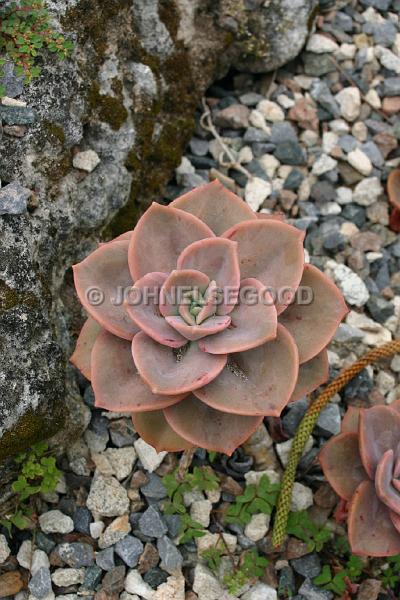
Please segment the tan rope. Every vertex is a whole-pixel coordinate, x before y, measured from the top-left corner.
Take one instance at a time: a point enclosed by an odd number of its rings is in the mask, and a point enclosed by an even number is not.
[[[400,352],[400,340],[395,340],[386,343],[382,346],[369,351],[352,365],[344,369],[335,380],[330,383],[308,409],[300,424],[294,437],[288,461],[282,481],[275,520],[272,539],[274,547],[279,547],[283,542],[285,538],[294,482],[298,464],[301,458],[307,441],[313,430],[321,411],[335,394],[368,365],[384,358]]]

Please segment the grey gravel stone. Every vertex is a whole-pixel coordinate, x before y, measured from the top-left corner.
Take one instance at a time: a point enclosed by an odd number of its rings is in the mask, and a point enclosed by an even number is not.
[[[181,517],[178,515],[164,515],[163,518],[168,528],[168,532],[169,536],[173,539],[177,537],[180,532],[181,526]]]
[[[33,596],[40,599],[45,598],[52,590],[52,586],[50,572],[49,568],[45,567],[41,567],[31,578],[28,585],[29,589]]]
[[[378,168],[382,168],[385,162],[384,158],[380,150],[376,144],[372,141],[368,141],[361,146],[361,150],[366,154],[374,166]]]
[[[102,569],[96,565],[92,565],[86,569],[83,583],[80,591],[87,590],[95,590],[102,578],[103,574]]]
[[[87,567],[94,564],[94,552],[92,546],[89,544],[81,542],[75,542],[73,543],[65,543],[60,545],[57,550],[61,560],[69,566],[75,568]]]
[[[150,506],[141,516],[138,523],[140,531],[145,535],[154,538],[160,538],[167,533],[167,527],[163,520],[161,515],[154,507]]]
[[[160,477],[154,473],[149,473],[149,482],[141,487],[141,491],[148,500],[160,500],[166,498],[167,494],[166,489]]]
[[[334,594],[327,590],[323,590],[314,585],[309,579],[306,579],[301,586],[298,592],[307,599],[305,600],[333,600]]]
[[[400,77],[388,77],[390,78],[385,78],[383,82],[383,96],[387,97],[391,97],[400,95]]]
[[[25,213],[27,209],[27,200],[32,195],[32,191],[22,186],[17,182],[13,182],[0,189],[0,215],[10,214],[11,215],[17,215]]]
[[[273,124],[271,130],[271,134],[270,139],[271,143],[276,145],[281,143],[290,141],[298,143],[298,138],[297,133],[295,129],[291,123],[287,122],[279,122]]]
[[[24,75],[17,77],[14,74],[14,65],[10,62],[6,62],[1,68],[3,75],[0,79],[0,85],[4,86],[6,91],[5,95],[11,98],[14,98],[22,94],[24,86]]]
[[[8,106],[0,105],[0,119],[4,124],[9,125],[27,125],[32,124],[36,121],[36,117],[35,113],[31,108],[25,107]]]
[[[132,568],[136,566],[143,551],[144,547],[142,542],[138,539],[130,535],[127,535],[115,545],[115,551],[118,556],[124,561],[126,565]]]
[[[76,532],[84,533],[90,535],[90,524],[92,521],[92,516],[89,510],[85,507],[77,507],[73,515],[74,528]]]
[[[129,501],[127,493],[124,487],[113,477],[106,477],[96,473],[91,486],[87,501],[87,507],[92,511],[106,517],[119,516],[128,512],[129,506]]]
[[[341,419],[340,410],[338,404],[330,403],[322,410],[318,418],[316,426],[316,430],[317,434],[327,437],[340,433]]]
[[[308,407],[308,402],[306,398],[297,401],[293,403],[288,406],[286,414],[282,418],[282,423],[284,431],[290,436],[292,437],[295,435],[297,428],[305,413]]]
[[[105,571],[109,571],[115,567],[114,554],[114,547],[110,547],[96,553],[96,563],[99,567]]]
[[[165,536],[157,540],[157,547],[161,560],[161,568],[168,572],[171,575],[181,571],[183,560],[182,554],[180,553],[178,549],[175,545],[168,537]]]
[[[305,164],[306,160],[305,154],[301,146],[296,142],[289,140],[278,144],[274,152],[275,157],[282,163],[288,165],[301,165]]]
[[[59,510],[52,510],[39,516],[39,523],[41,530],[45,533],[63,533],[63,534],[72,532],[74,528],[74,524],[72,519],[68,516],[64,514]]]
[[[151,569],[144,574],[143,577],[144,582],[154,589],[157,589],[159,586],[167,581],[168,577],[167,573],[157,567]]]
[[[321,571],[321,561],[316,553],[312,553],[290,561],[291,565],[296,572],[306,578],[310,578],[311,579],[319,575]]]
[[[323,81],[318,80],[318,81],[313,82],[310,92],[311,97],[321,106],[330,113],[333,117],[338,118],[340,115],[340,109],[338,104],[330,90],[328,85]]]

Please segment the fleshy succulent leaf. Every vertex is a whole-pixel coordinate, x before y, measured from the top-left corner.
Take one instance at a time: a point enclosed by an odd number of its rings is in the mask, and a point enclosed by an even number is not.
[[[161,288],[169,275],[162,273],[155,272],[149,273],[137,281],[128,295],[125,306],[127,313],[136,325],[149,336],[161,344],[174,348],[179,348],[186,344],[187,340],[176,329],[172,328],[161,314],[159,310],[159,304]]]
[[[274,219],[258,219],[254,221],[243,222],[230,228],[222,236],[238,243],[238,252],[241,276],[242,279],[255,278],[272,290],[278,313],[282,312],[287,306],[286,302],[290,302],[301,280],[304,263],[304,252],[303,247],[304,233],[294,227]]]
[[[289,306],[279,317],[280,322],[287,328],[294,338],[298,347],[300,364],[309,361],[321,351],[329,343],[341,321],[348,311],[342,295],[334,283],[318,269],[311,265],[305,265],[303,275],[299,285],[312,291],[312,300],[304,303],[296,302]]]
[[[320,453],[319,458],[326,478],[337,494],[342,498],[349,501],[352,497],[359,484],[363,481],[369,478],[363,466],[358,445],[358,433],[342,433],[331,438],[323,447]]]
[[[191,342],[182,350],[182,354],[177,356],[170,347],[159,345],[151,338],[141,331],[134,338],[132,344],[133,357],[140,375],[149,386],[154,394],[174,395],[190,391],[206,385],[220,373],[224,367],[227,359],[226,355],[213,355],[202,352],[196,342]]]
[[[327,381],[329,374],[329,367],[328,354],[326,349],[324,349],[311,360],[300,365],[297,382],[290,401],[293,402],[305,396]]]
[[[214,379],[207,385],[195,391],[195,395],[208,405],[220,411],[236,414],[252,416],[266,415],[271,416],[278,416],[291,397],[296,382],[298,371],[298,355],[296,346],[291,336],[282,326],[278,325],[277,337],[273,340],[255,348],[241,353],[232,354],[226,368]]]
[[[230,315],[232,325],[217,336],[212,336],[205,338],[198,343],[202,351],[218,354],[242,352],[259,346],[276,337],[277,325],[277,314],[272,298],[262,283],[255,279],[249,278],[240,283],[240,296],[239,301]]]
[[[396,488],[397,480],[392,481],[394,476],[395,459],[393,450],[387,450],[383,455],[377,466],[375,476],[375,486],[378,497],[385,505],[395,513],[400,515],[400,490]]]
[[[355,492],[350,504],[348,520],[348,532],[352,553],[361,556],[377,556],[382,557],[395,555],[400,553],[400,536],[393,524],[389,510],[379,499],[376,494],[373,482],[366,480],[361,483]]]
[[[240,282],[240,272],[237,253],[237,244],[226,239],[220,238],[207,238],[193,243],[185,248],[180,255],[177,262],[178,269],[195,269],[207,275],[211,280],[215,281],[218,287],[224,294],[223,301],[217,305],[217,314],[222,315],[230,313],[233,309],[237,301]]]
[[[91,379],[91,355],[94,343],[97,337],[102,330],[102,327],[93,318],[89,317],[85,322],[78,337],[75,350],[70,359],[71,363],[80,370],[83,375],[89,380]]]
[[[187,212],[153,203],[141,218],[135,228],[131,238],[128,253],[129,266],[134,282],[150,272],[160,271],[168,273],[176,267],[177,258],[186,247],[195,241],[215,236],[210,228],[196,217]]]
[[[85,259],[81,262],[73,266],[75,287],[81,303],[90,315],[103,327],[115,335],[130,340],[138,330],[127,314],[122,301],[117,297],[121,292],[131,287],[133,282],[128,268],[127,255],[129,241],[123,240],[100,246]]]
[[[201,293],[205,292],[210,281],[209,277],[197,270],[191,269],[173,270],[169,275],[161,289],[160,298],[160,311],[163,316],[177,316],[179,313],[179,306],[182,301],[182,297],[187,290],[198,289]]]
[[[395,169],[390,172],[387,181],[387,188],[389,201],[396,209],[400,210],[400,169]]]
[[[188,325],[182,317],[178,316],[174,316],[166,317],[167,323],[188,340],[192,341],[196,341],[207,336],[212,336],[225,330],[231,324],[231,317],[227,316],[214,316],[207,319],[199,325],[196,324],[192,325]]]
[[[360,408],[349,406],[342,420],[341,429],[341,433],[348,433],[353,432],[358,433],[359,428],[359,424]]]
[[[175,411],[172,407],[164,410],[165,417],[172,428],[180,435],[195,445],[211,451],[221,452],[230,455],[241,444],[246,441],[262,422],[262,417],[241,416],[218,411],[203,403],[195,397],[191,395],[178,404]]]
[[[388,406],[375,406],[371,408],[362,410],[360,414],[359,431],[359,438],[360,451],[364,467],[371,479],[373,479],[379,462],[386,451],[391,450],[396,451],[399,442],[400,422],[400,413]]]
[[[228,190],[217,180],[199,187],[181,196],[172,202],[169,206],[186,211],[194,215],[200,219],[212,229],[216,235],[220,235],[229,228],[238,223],[247,220],[254,220],[258,217],[243,200],[233,193]]]
[[[95,396],[95,406],[115,412],[149,411],[161,409],[181,400],[185,397],[185,394],[170,396],[164,396],[153,394],[138,373],[132,358],[131,343],[115,336],[104,330],[98,336],[94,345],[92,355],[92,384]]]
[[[131,416],[135,428],[142,438],[159,452],[163,451],[176,452],[193,448],[192,444],[177,434],[170,426],[166,420],[163,411],[159,410],[157,411],[142,413],[135,413]]]

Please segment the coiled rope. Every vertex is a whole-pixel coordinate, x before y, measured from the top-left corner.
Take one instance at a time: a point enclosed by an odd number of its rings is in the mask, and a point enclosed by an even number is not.
[[[282,481],[281,489],[278,501],[273,532],[272,542],[275,547],[281,546],[285,538],[294,482],[298,464],[302,456],[306,443],[310,436],[318,419],[320,412],[334,395],[367,366],[381,359],[400,352],[400,340],[395,340],[386,343],[379,347],[371,350],[353,364],[343,370],[335,380],[330,383],[308,409],[301,422],[294,437],[288,461]]]

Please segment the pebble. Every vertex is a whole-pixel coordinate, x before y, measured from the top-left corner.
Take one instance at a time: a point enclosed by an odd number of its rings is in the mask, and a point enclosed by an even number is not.
[[[130,570],[127,575],[125,581],[124,587],[125,591],[131,594],[136,594],[141,597],[145,600],[154,600],[155,593],[153,589],[145,582],[140,574],[137,570]]]
[[[267,583],[257,582],[250,590],[244,593],[241,597],[242,600],[278,600],[277,591],[272,587],[266,584]]]
[[[93,539],[98,539],[104,530],[105,526],[104,522],[100,521],[96,521],[92,523],[90,523],[89,528],[90,534]]]
[[[246,526],[244,532],[247,538],[254,542],[260,541],[267,533],[269,528],[270,520],[270,515],[260,513],[252,515],[251,520]]]
[[[272,187],[270,183],[258,177],[254,177],[249,179],[246,185],[245,190],[245,199],[247,203],[253,211],[257,212],[263,203],[265,199],[269,197],[272,191]]]
[[[161,584],[157,589],[153,600],[185,600],[185,578],[181,575],[179,576],[174,576],[168,577],[166,582]],[[191,600],[187,597],[186,595],[186,600]]]
[[[29,125],[35,123],[36,119],[36,113],[32,109],[27,107],[13,106],[8,106],[0,105],[0,120],[6,125]]]
[[[19,571],[8,571],[0,575],[0,588],[3,598],[7,597],[14,596],[14,600],[26,600],[27,596],[27,592],[21,591],[27,585],[23,580]]]
[[[87,500],[87,507],[93,512],[105,517],[119,516],[128,512],[129,506],[129,501],[126,490],[122,486],[114,477],[110,476],[106,477],[98,473],[96,473],[93,479],[89,494]]]
[[[212,503],[208,500],[199,500],[193,502],[190,509],[190,513],[193,520],[201,524],[203,527],[208,528],[210,523],[210,516],[212,508]]]
[[[285,116],[284,112],[280,106],[274,102],[267,100],[263,100],[257,104],[257,110],[264,116],[266,120],[274,123],[278,122],[282,122],[285,120]]]
[[[290,510],[293,512],[296,512],[305,510],[313,505],[313,494],[311,489],[304,485],[299,482],[295,482],[294,484]]]
[[[306,161],[305,153],[297,141],[288,140],[278,143],[274,152],[275,157],[282,163],[284,164],[297,166],[304,165]]]
[[[138,523],[140,531],[145,535],[154,538],[161,538],[167,533],[168,529],[162,518],[161,514],[151,505],[141,516]]]
[[[0,564],[4,563],[10,555],[11,551],[6,538],[3,534],[0,534]]]
[[[346,121],[351,122],[355,121],[359,117],[361,108],[361,97],[359,89],[353,86],[345,88],[336,94],[335,99],[339,105],[341,115]]]
[[[114,547],[110,547],[96,553],[96,563],[102,570],[107,571],[111,570],[115,567],[114,554]]]
[[[250,111],[248,107],[241,104],[234,104],[215,113],[214,117],[214,121],[215,125],[225,128],[238,129],[243,129],[248,127],[249,123],[249,117]]]
[[[74,530],[78,532],[86,534],[90,534],[90,525],[92,521],[92,517],[90,511],[85,507],[77,507],[73,515]]]
[[[144,549],[143,543],[137,538],[130,535],[127,535],[121,540],[116,543],[115,548],[115,552],[124,562],[128,567],[133,567],[137,566],[140,557]]]
[[[58,510],[52,510],[39,516],[39,524],[42,531],[47,534],[50,533],[60,533],[64,534],[72,532],[74,529],[74,523],[71,517],[64,514]]]
[[[375,54],[378,59],[383,66],[399,75],[400,75],[400,58],[388,49],[378,45],[375,49]]]
[[[135,462],[137,458],[137,455],[134,447],[124,447],[122,448],[107,448],[104,454],[111,467],[111,474],[116,476],[115,477],[120,481],[124,479],[130,475]]]
[[[392,339],[391,332],[380,324],[375,322],[364,314],[357,313],[351,310],[346,319],[347,324],[363,332],[363,336],[362,341],[367,345],[375,346],[380,345]]]
[[[334,594],[327,590],[323,590],[314,585],[309,579],[306,579],[301,586],[299,590],[300,598],[303,597],[307,600],[333,600]]]
[[[315,33],[316,34],[311,35],[306,46],[306,50],[317,54],[330,53],[336,52],[339,48],[338,44],[330,38],[324,35],[319,34]]]
[[[76,542],[72,543],[65,543],[58,546],[58,553],[62,561],[72,568],[88,567],[94,564],[94,552],[92,547],[90,544],[81,542]]]
[[[321,571],[321,561],[316,553],[311,553],[296,559],[291,560],[290,564],[296,572],[306,578],[310,578],[311,579],[318,576]]]
[[[382,185],[377,177],[370,177],[365,179],[364,179],[357,184],[353,192],[352,200],[357,204],[361,206],[369,206],[376,202],[377,200],[383,192]]]
[[[211,571],[204,565],[197,562],[194,572],[193,590],[198,596],[198,600],[229,600],[232,598],[223,588]]]
[[[168,452],[162,452],[158,453],[153,447],[140,438],[134,442],[134,446],[138,457],[144,468],[150,473],[154,471],[160,466]]]
[[[331,157],[326,154],[322,154],[315,162],[312,168],[312,173],[317,176],[319,176],[332,170],[338,165],[337,161]]]
[[[43,550],[37,549],[33,552],[32,559],[30,569],[32,576],[42,567],[49,568],[50,565],[48,556]]]
[[[340,433],[341,423],[341,416],[339,406],[336,404],[330,403],[322,410],[318,418],[316,426],[316,432],[320,435],[324,437],[329,437]]]
[[[85,151],[79,152],[73,156],[73,167],[80,170],[86,171],[87,173],[91,173],[101,162],[99,157],[97,153],[93,150],[90,149]]]
[[[32,540],[24,540],[21,545],[18,551],[17,556],[17,561],[20,566],[30,571],[31,565],[33,548],[32,550]]]
[[[129,520],[128,514],[126,514],[113,520],[99,537],[98,545],[102,549],[109,547],[115,544],[124,538],[131,530],[131,526]]]
[[[51,576],[53,583],[59,587],[68,587],[74,585],[83,583],[85,576],[85,569],[61,568],[57,568]]]
[[[357,147],[356,149],[352,151],[347,155],[347,159],[350,165],[359,172],[363,175],[367,177],[371,174],[373,170],[373,166],[367,154]]]
[[[17,215],[25,213],[27,209],[27,201],[32,193],[30,190],[22,186],[17,182],[12,182],[0,189],[0,215]]]
[[[161,568],[166,571],[171,575],[176,574],[182,570],[183,559],[182,555],[176,546],[167,536],[163,536],[157,540],[157,548],[159,555],[161,559]]]
[[[48,567],[40,567],[36,572],[29,580],[28,587],[32,595],[36,598],[43,599],[47,597],[52,591],[52,584],[51,580],[50,571]]]
[[[363,280],[353,271],[346,265],[337,263],[333,260],[328,260],[325,267],[328,269],[336,283],[342,292],[347,302],[354,306],[361,307],[369,300],[369,292]]]

